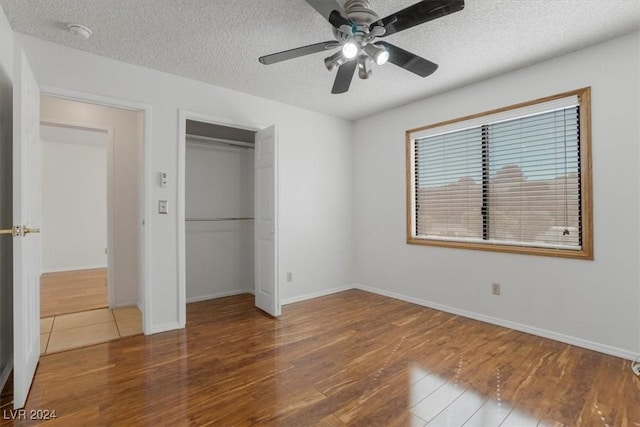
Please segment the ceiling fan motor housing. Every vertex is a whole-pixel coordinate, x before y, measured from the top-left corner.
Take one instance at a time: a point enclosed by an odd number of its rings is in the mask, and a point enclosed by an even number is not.
[[[351,25],[342,25],[338,28],[333,28],[334,36],[338,42],[343,43],[349,41],[356,43],[361,48],[368,44],[372,39],[381,35],[385,32],[381,27],[374,27],[374,31],[370,31],[370,25],[375,22],[380,21],[379,15],[371,9],[369,0],[346,0],[344,6],[344,12]]]
[[[358,26],[368,26],[374,22],[379,21],[380,19],[379,15],[371,9],[369,0],[345,0],[344,9],[349,19]]]

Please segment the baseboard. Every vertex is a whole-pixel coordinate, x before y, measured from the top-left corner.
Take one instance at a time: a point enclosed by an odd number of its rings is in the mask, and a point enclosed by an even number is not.
[[[108,265],[104,264],[106,265],[94,265],[84,266],[66,267],[52,268],[46,269],[42,271],[43,274],[48,273],[53,273],[64,272],[84,270],[99,269],[106,269]]]
[[[281,305],[285,305],[303,301],[310,299],[326,296],[332,294],[341,292],[355,288],[355,285],[347,285],[343,286],[312,293],[294,297],[283,299],[281,301]]]
[[[634,352],[620,348],[598,343],[567,335],[510,321],[456,308],[449,306],[413,297],[360,284],[355,284],[355,288],[368,292],[412,303],[445,312],[500,326],[568,344],[625,359],[633,360],[638,356]]]
[[[171,322],[169,323],[162,324],[158,325],[155,325],[151,326],[150,331],[145,335],[150,335],[174,330],[183,329],[186,325],[182,325],[178,322]]]
[[[115,303],[109,308],[117,308],[126,307],[135,306],[139,308],[139,301],[137,300],[131,300],[127,301],[124,301]]]
[[[253,294],[253,290],[244,289],[246,290],[235,290],[215,293],[201,296],[191,297],[187,298],[185,302],[190,303],[204,301],[214,299],[243,294],[247,294],[248,293]]]
[[[0,392],[3,390],[10,375],[13,368],[13,355],[11,355],[8,361],[4,367],[3,368],[1,373],[0,374]]]

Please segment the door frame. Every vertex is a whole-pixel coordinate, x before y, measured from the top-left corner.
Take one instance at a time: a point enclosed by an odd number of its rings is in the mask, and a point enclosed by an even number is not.
[[[40,125],[60,127],[60,128],[85,130],[106,133],[107,168],[106,172],[107,190],[107,268],[108,272],[107,277],[107,286],[108,304],[111,309],[115,300],[113,283],[114,259],[114,246],[113,231],[114,227],[113,220],[113,157],[114,153],[113,132],[113,127],[100,124],[69,121],[40,117]],[[51,95],[43,95],[51,97]]]
[[[178,191],[177,198],[177,208],[178,264],[178,310],[180,327],[184,328],[186,324],[186,227],[185,221],[186,187],[186,121],[190,120],[257,132],[270,126],[261,123],[217,117],[183,109],[178,109],[178,126],[177,187]],[[279,224],[279,210],[276,204],[275,222]],[[275,194],[278,194],[278,187],[275,187]],[[274,267],[278,272],[277,261]],[[276,175],[278,170],[276,161]],[[280,227],[276,227],[277,234]],[[275,286],[279,286],[278,281]]]
[[[141,265],[139,289],[139,307],[142,313],[142,327],[144,335],[152,333],[152,322],[151,318],[152,306],[149,261],[150,263],[150,234],[148,230],[148,224],[151,217],[151,191],[152,187],[151,168],[151,147],[152,109],[149,104],[118,98],[111,97],[46,85],[40,85],[41,95],[50,96],[87,103],[141,112],[143,117],[142,164],[138,165],[142,167],[142,194],[143,202],[142,235],[140,252],[141,258]]]

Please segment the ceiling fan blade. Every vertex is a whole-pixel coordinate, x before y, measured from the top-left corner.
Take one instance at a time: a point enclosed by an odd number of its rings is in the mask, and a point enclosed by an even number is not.
[[[310,6],[314,8],[317,12],[334,25],[337,29],[340,26],[333,23],[331,18],[332,12],[336,11],[340,17],[346,20],[344,17],[346,14],[341,3],[336,0],[305,0]]]
[[[335,10],[330,13],[328,20],[332,25],[335,28],[339,28],[344,25],[346,25],[351,26],[351,22],[346,18],[339,12]]]
[[[438,65],[432,62],[387,42],[379,41],[375,44],[384,46],[389,54],[389,58],[388,61],[421,77],[427,77],[437,70]]]
[[[336,40],[332,40],[292,49],[268,55],[260,57],[259,60],[262,64],[268,65],[287,60],[311,54],[335,48],[341,45]]]
[[[412,27],[447,15],[462,10],[465,5],[464,0],[424,0],[386,17],[379,21],[373,23],[371,27],[382,25],[386,30],[384,37],[407,29]]]
[[[331,94],[339,94],[344,93],[348,91],[356,69],[357,65],[357,61],[354,59],[340,66],[337,73],[332,90]]]

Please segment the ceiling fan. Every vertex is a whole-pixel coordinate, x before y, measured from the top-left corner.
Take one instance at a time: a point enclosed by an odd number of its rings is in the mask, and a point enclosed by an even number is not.
[[[426,77],[436,71],[439,65],[400,48],[390,43],[376,40],[440,17],[462,10],[464,6],[464,0],[424,0],[381,19],[377,13],[371,9],[369,0],[344,0],[344,7],[336,0],[304,0],[331,24],[335,40],[331,40],[263,56],[258,59],[263,64],[268,65],[303,56],[340,47],[341,49],[324,60],[326,68],[330,71],[338,69],[332,91],[333,95],[348,92],[356,68],[361,79],[368,79],[372,73],[372,62],[382,65],[388,61],[421,77]]]

